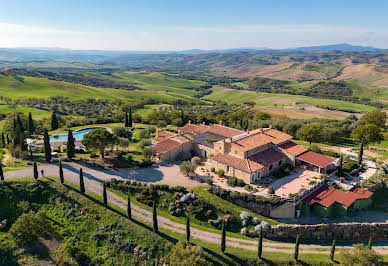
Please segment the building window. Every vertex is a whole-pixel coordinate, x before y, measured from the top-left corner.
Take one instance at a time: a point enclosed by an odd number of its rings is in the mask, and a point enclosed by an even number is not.
[[[269,170],[270,172],[272,170],[273,166],[274,165],[270,165]]]

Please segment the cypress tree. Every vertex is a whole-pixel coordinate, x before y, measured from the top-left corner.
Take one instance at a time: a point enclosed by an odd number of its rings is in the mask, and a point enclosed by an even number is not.
[[[132,114],[132,110],[130,107],[129,112],[129,114],[128,127],[132,128],[133,124]]]
[[[44,145],[45,159],[47,163],[48,161],[48,164],[51,160],[51,151],[50,140],[47,129],[45,129],[44,134]]]
[[[2,165],[0,161],[0,180],[3,181],[4,181],[4,175]]]
[[[53,130],[57,130],[59,126],[58,121],[58,119],[55,112],[53,112],[51,118],[51,129]]]
[[[340,155],[338,167],[338,176],[342,176],[342,169],[343,161],[343,157],[342,152]]]
[[[261,259],[262,257],[262,250],[263,234],[263,229],[264,228],[260,227],[259,234],[258,250],[258,258]]]
[[[364,144],[364,140],[362,140],[360,144],[360,146],[358,155],[358,159],[357,160],[359,166],[362,162],[363,152]]]
[[[30,113],[29,112],[28,121],[28,130],[30,135],[33,135],[35,132],[35,128],[34,123],[32,118],[32,114]]]
[[[38,180],[38,170],[36,162],[34,162],[33,169],[33,175],[36,180]]]
[[[2,148],[5,148],[5,144],[6,145],[4,133],[2,132],[1,138],[2,144]]]
[[[131,220],[131,208],[130,195],[128,195],[127,211],[127,212],[129,220],[130,218]]]
[[[129,125],[128,117],[128,113],[126,111],[125,114],[125,127],[127,128]]]
[[[295,261],[298,261],[299,253],[299,235],[297,235],[296,240],[295,246],[294,257]]]
[[[184,125],[184,112],[185,111],[181,110],[181,119]]]
[[[187,216],[186,225],[186,239],[189,244],[190,241],[190,223],[189,216]]]
[[[71,159],[75,157],[75,141],[72,132],[73,131],[69,129],[68,132],[67,149],[67,156],[70,160]]]
[[[60,181],[63,185],[64,183],[64,177],[62,165],[62,162],[59,162],[59,173]]]
[[[16,124],[16,120],[14,117],[13,122],[13,131],[15,132],[16,131],[17,123]]]
[[[6,135],[7,145],[11,143],[10,142],[9,135],[8,134]]]
[[[105,180],[103,183],[103,198],[104,206],[106,207],[108,206],[107,199],[107,194]]]
[[[21,132],[24,132],[25,128],[24,130],[24,127],[23,123],[19,115],[17,115],[16,126],[18,126]]]
[[[367,249],[370,250],[372,249],[372,237],[370,236],[367,246]]]
[[[79,179],[80,187],[80,191],[83,195],[85,193],[85,189],[83,175],[83,171],[81,167],[79,174],[79,177],[80,181]]]
[[[157,216],[156,203],[154,200],[153,205],[153,231],[156,233],[158,233],[158,227]]]
[[[336,243],[335,240],[333,240],[330,253],[330,260],[333,261],[334,259],[335,251],[335,247]]]
[[[222,228],[221,243],[221,250],[224,254],[225,251],[226,245],[226,233],[225,222],[223,218],[222,223]]]

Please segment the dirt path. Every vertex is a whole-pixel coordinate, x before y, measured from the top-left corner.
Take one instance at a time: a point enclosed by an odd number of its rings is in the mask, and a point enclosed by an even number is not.
[[[101,182],[113,178],[120,179],[124,177],[118,175],[114,175],[114,171],[103,171],[92,169],[88,167],[82,166],[83,169],[85,186],[86,190],[102,196],[102,187]],[[191,227],[191,237],[208,243],[217,244],[221,243],[221,234],[214,233]],[[182,234],[186,234],[186,229],[185,225],[170,220],[162,216],[158,216],[158,223],[159,227],[170,231]],[[279,252],[293,254],[294,244],[290,243],[264,242],[263,246],[263,250],[269,252]],[[257,251],[257,240],[247,240],[231,237],[227,237],[227,246],[241,248],[253,251]],[[78,170],[82,165],[74,163],[63,163],[65,180],[79,185],[79,174]],[[152,212],[133,204],[132,207],[132,217],[144,223],[152,224]],[[329,253],[330,246],[320,245],[308,245],[302,244],[300,247],[301,252],[312,253]],[[127,210],[127,201],[114,193],[108,191],[108,201],[122,209]],[[4,173],[6,178],[29,177],[33,176],[32,169],[23,169]],[[59,177],[58,172],[58,166],[53,164],[46,164],[39,167],[39,174],[41,169],[44,169],[45,176]],[[381,254],[388,254],[388,246],[377,246],[373,248]]]

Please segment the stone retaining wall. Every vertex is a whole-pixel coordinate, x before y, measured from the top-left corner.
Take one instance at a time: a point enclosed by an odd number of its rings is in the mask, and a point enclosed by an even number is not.
[[[281,225],[275,226],[265,232],[266,238],[275,239],[295,239],[298,234],[302,239],[321,240],[368,240],[370,236],[376,240],[388,240],[388,223],[338,223],[336,224],[328,224],[306,225]]]

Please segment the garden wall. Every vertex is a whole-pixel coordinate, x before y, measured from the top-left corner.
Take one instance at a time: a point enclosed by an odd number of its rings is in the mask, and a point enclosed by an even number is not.
[[[273,226],[272,228],[265,232],[266,238],[275,239],[295,239],[298,234],[301,239],[322,240],[368,240],[370,236],[375,240],[388,240],[388,223],[335,223],[333,224],[302,225],[283,225]]]

